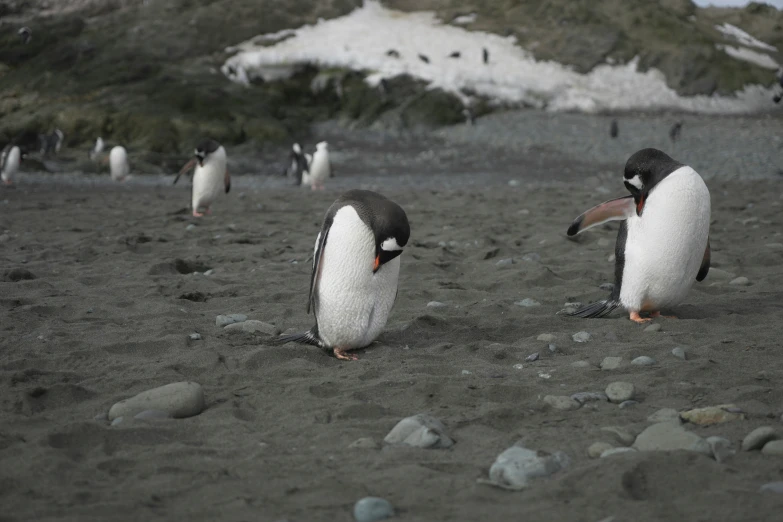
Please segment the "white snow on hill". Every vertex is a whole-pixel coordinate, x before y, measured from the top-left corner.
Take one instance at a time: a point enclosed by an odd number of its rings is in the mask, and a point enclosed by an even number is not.
[[[518,46],[514,38],[474,31],[442,23],[430,12],[405,13],[386,9],[375,0],[366,0],[364,6],[345,16],[270,35],[260,36],[226,50],[235,54],[223,64],[222,72],[232,80],[246,84],[257,78],[272,81],[291,75],[298,66],[309,63],[324,68],[345,68],[367,72],[367,83],[376,86],[382,79],[404,74],[427,81],[431,88],[440,88],[456,94],[469,104],[472,92],[502,103],[519,103],[554,111],[654,110],[673,109],[711,113],[742,113],[771,110],[776,107],[771,101],[774,91],[758,86],[748,86],[731,97],[707,96],[682,97],[666,85],[664,76],[659,70],[637,71],[637,59],[622,65],[600,65],[588,74],[580,74],[559,63],[535,60],[532,54]],[[482,58],[483,48],[489,52],[489,61],[485,64]],[[449,57],[454,52],[460,52],[459,58]],[[386,53],[395,50],[398,58]]]
[[[776,51],[777,48],[755,38],[736,26],[726,23],[722,25],[715,25],[715,28],[724,35],[731,38],[748,47],[755,47],[769,51]]]

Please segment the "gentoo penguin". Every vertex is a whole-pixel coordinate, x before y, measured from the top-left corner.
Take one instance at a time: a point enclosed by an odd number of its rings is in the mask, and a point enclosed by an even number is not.
[[[489,51],[485,48],[482,49],[483,62],[484,64],[488,64],[489,60]]]
[[[450,59],[451,58],[460,58],[461,54],[459,51],[455,51],[449,54]]]
[[[587,305],[571,314],[582,317],[603,317],[621,305],[629,311],[631,320],[641,324],[652,319],[640,317],[639,312],[651,312],[653,317],[659,317],[661,309],[678,304],[685,298],[694,281],[702,281],[708,274],[710,263],[709,229],[711,208],[709,191],[699,174],[690,167],[677,162],[658,149],[647,148],[634,153],[625,164],[624,185],[632,195],[607,201],[585,212],[574,221],[567,231],[567,236],[573,236],[591,227],[613,220],[621,220],[615,248],[615,286],[609,299]]]
[[[27,44],[31,41],[32,35],[32,30],[28,27],[25,26],[20,29],[19,28],[18,34],[23,44]]]
[[[681,122],[676,122],[671,128],[669,132],[669,136],[672,143],[676,142],[680,135],[682,126],[684,124]]]
[[[308,161],[308,167],[307,171],[303,172],[302,183],[303,186],[310,185],[313,190],[319,189],[323,191],[324,187],[323,182],[331,176],[331,168],[328,149],[328,142],[319,142],[316,146],[316,150],[312,157],[312,161]]]
[[[13,184],[19,169],[22,157],[22,153],[18,145],[9,144],[4,148],[0,157],[0,177],[5,185],[11,185]]]
[[[101,137],[98,137],[93,148],[89,151],[88,155],[91,160],[95,161],[98,157],[103,151],[104,147],[104,142]]]
[[[389,49],[386,53],[386,55],[390,57],[398,58],[400,57],[400,53],[397,50],[393,49]]]
[[[290,167],[286,169],[285,174],[290,178],[294,179],[294,185],[301,185],[304,174],[308,172],[309,166],[308,160],[303,152],[299,143],[294,143],[290,157],[291,163]]]
[[[307,312],[312,308],[316,325],[305,333],[284,336],[277,339],[275,344],[283,344],[291,341],[315,345],[333,353],[339,360],[354,360],[358,358],[345,351],[364,347],[373,342],[384,328],[397,296],[400,265],[399,257],[408,241],[410,230],[406,214],[401,207],[380,194],[365,190],[351,190],[340,196],[327,211],[315,244]]]
[[[64,140],[64,134],[60,129],[56,129],[50,134],[43,134],[39,136],[40,148],[40,152],[41,156],[47,156],[51,153],[59,154],[61,148]]]
[[[616,119],[613,119],[610,126],[610,137],[613,138],[617,138],[619,131],[618,123]]]
[[[429,64],[430,62],[429,58],[426,55],[422,54],[418,54],[418,58],[423,62]]]
[[[224,189],[227,194],[230,190],[230,176],[226,167],[226,152],[223,146],[212,139],[204,139],[196,148],[194,157],[183,167],[174,180],[174,185],[183,173],[188,172],[195,166],[192,182],[192,214],[196,217],[204,216],[199,210],[204,208],[207,215],[211,213],[210,206]]]
[[[109,156],[110,171],[112,180],[117,181],[123,181],[128,176],[130,169],[126,150],[123,146],[117,145],[111,149]]]

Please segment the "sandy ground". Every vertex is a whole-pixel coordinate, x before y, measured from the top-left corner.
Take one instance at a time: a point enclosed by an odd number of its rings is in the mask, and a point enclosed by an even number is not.
[[[680,319],[657,319],[663,329],[648,333],[621,314],[599,321],[558,316],[565,302],[594,300],[609,293],[597,287],[612,280],[615,225],[605,225],[572,242],[563,234],[573,218],[591,205],[622,193],[618,173],[589,176],[580,183],[444,188],[375,187],[404,207],[411,223],[411,242],[403,254],[399,298],[384,335],[353,362],[341,362],[310,346],[272,347],[264,334],[230,333],[214,325],[217,314],[240,313],[285,329],[311,327],[305,308],[313,243],[324,213],[340,192],[334,185],[322,194],[282,187],[258,190],[250,178],[237,177],[232,193],[217,204],[213,216],[197,220],[187,215],[188,187],[129,181],[126,185],[29,183],[0,191],[0,271],[25,268],[36,278],[0,284],[0,520],[229,520],[348,521],[355,501],[367,495],[385,497],[397,508],[399,520],[605,520],[770,521],[780,517],[783,495],[758,492],[761,484],[783,479],[783,459],[746,451],[723,463],[689,452],[648,452],[591,460],[585,450],[596,440],[621,445],[600,428],[619,425],[636,434],[648,425],[647,416],[663,407],[683,409],[732,402],[749,414],[747,420],[690,429],[703,436],[722,435],[737,443],[755,427],[770,424],[783,433],[780,353],[783,279],[782,191],[778,181],[709,181],[713,200],[712,271],[674,311]],[[185,379],[203,384],[208,405],[201,415],[182,420],[126,420],[115,426],[100,418],[114,402],[156,386]],[[567,452],[571,467],[516,493],[478,483],[499,453],[519,440],[534,449]],[[442,420],[457,443],[450,451],[382,446],[381,440],[400,419],[424,411]],[[545,406],[543,396],[602,390],[613,380],[635,384],[640,404],[626,409],[601,401],[565,413]],[[605,356],[623,356],[626,365],[608,372],[597,367]],[[658,360],[650,368],[626,364],[640,354]],[[376,449],[348,448],[361,437],[373,438]],[[670,354],[676,346],[688,346],[687,362]],[[592,334],[587,344],[571,340],[579,330]],[[536,337],[553,333],[556,352]],[[736,275],[748,277],[750,286],[728,284]],[[541,306],[526,308],[513,303],[534,298]],[[196,331],[204,340],[187,340]],[[571,366],[583,359],[590,367]],[[535,351],[541,359],[525,361]]]

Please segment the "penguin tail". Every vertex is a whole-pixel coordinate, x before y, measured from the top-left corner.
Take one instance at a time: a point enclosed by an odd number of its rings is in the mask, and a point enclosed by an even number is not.
[[[291,342],[312,345],[321,348],[326,348],[324,343],[320,338],[318,334],[317,327],[315,327],[310,330],[305,332],[286,335],[281,336],[273,340],[271,344],[278,346]]]
[[[601,318],[607,316],[617,308],[621,306],[621,304],[618,300],[612,299],[608,299],[606,300],[598,301],[584,306],[575,311],[568,314],[570,316],[575,316],[585,318]]]

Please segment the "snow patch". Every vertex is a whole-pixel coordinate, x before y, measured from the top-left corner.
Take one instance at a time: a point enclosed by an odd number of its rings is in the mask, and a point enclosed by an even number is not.
[[[768,55],[747,48],[716,44],[716,48],[725,52],[730,56],[736,59],[748,62],[768,69],[777,70],[779,65],[775,60]]]
[[[477,13],[469,13],[471,14],[458,16],[453,19],[452,23],[456,25],[466,25],[471,24],[475,22],[477,18]]]
[[[759,40],[737,27],[728,23],[724,23],[723,25],[715,25],[715,28],[725,36],[732,38],[739,42],[742,45],[749,47],[754,47],[770,51],[777,51],[777,48]]]

